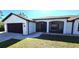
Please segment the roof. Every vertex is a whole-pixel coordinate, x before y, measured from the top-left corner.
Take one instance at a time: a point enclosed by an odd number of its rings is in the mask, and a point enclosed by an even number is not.
[[[70,15],[66,16],[51,16],[39,18],[32,19],[35,20],[49,20],[52,19],[50,20],[55,19],[67,19],[67,21],[73,21],[79,19],[79,15]]]
[[[12,15],[14,15],[18,17],[23,19],[24,20],[31,22],[36,22],[36,20],[51,20],[54,19],[52,20],[57,19],[67,19],[67,21],[73,21],[79,19],[79,15],[73,15],[61,16],[49,16],[38,18],[33,19],[31,20],[27,18],[23,17],[20,15],[12,13],[11,13],[1,21],[3,22],[7,19]]]
[[[25,18],[17,14],[11,13],[9,15],[5,17],[2,21],[3,22],[7,19],[12,15],[14,15],[24,20],[31,22],[36,22],[33,20],[31,20],[27,18]]]

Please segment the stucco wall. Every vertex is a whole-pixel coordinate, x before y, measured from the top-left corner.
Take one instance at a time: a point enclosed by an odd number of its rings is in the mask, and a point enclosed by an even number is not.
[[[72,22],[67,22],[66,27],[66,34],[71,34],[72,30]]]
[[[79,34],[78,28],[79,20],[79,18],[77,21],[76,19],[74,23],[73,34]]]
[[[66,33],[66,29],[67,19],[56,19],[48,20],[50,19],[46,20],[35,20],[38,22],[42,21],[47,22],[47,31],[49,34],[49,22],[54,21],[63,21],[64,22],[64,26],[63,33],[64,35]]]
[[[28,35],[28,21],[25,22],[27,23],[23,23],[23,33],[24,35]]]
[[[32,33],[36,32],[36,23],[30,22],[29,23],[29,34]]]
[[[22,19],[14,15],[10,16],[6,21],[3,22],[6,23],[25,23],[25,20]]]

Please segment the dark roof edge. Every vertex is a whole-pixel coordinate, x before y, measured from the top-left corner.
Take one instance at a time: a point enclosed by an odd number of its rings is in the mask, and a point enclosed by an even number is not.
[[[60,18],[48,18],[36,19],[32,19],[35,20],[48,20],[51,19],[49,20],[54,19],[67,19],[71,17],[62,17]]]
[[[9,15],[5,17],[2,21],[3,22],[7,19],[12,15],[14,15],[27,21],[31,22],[35,22],[36,21],[32,21],[22,17],[16,14],[12,13],[9,14]]]
[[[73,22],[75,20],[67,20],[67,22]]]
[[[77,18],[76,18],[72,20],[67,20],[67,22],[74,22],[74,21],[79,19],[79,17]]]
[[[9,17],[14,13],[11,13],[5,17],[2,21],[3,23],[7,18],[8,20],[8,16]]]
[[[79,18],[75,18],[77,19],[74,19],[74,21],[79,19]]]

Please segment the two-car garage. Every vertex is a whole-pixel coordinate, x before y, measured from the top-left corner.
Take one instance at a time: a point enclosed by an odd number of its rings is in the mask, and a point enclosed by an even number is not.
[[[8,23],[7,26],[8,31],[7,29],[8,32],[19,33],[23,33],[23,28],[22,23]]]
[[[35,25],[36,27],[36,22],[31,20],[31,19],[26,18],[22,16],[12,13],[11,13],[2,21],[4,22],[5,32],[19,33],[25,35],[26,35],[36,32],[36,28]]]

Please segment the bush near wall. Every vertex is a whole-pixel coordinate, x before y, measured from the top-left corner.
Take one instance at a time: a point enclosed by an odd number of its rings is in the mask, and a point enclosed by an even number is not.
[[[0,22],[0,31],[4,31],[4,26],[3,22]]]

